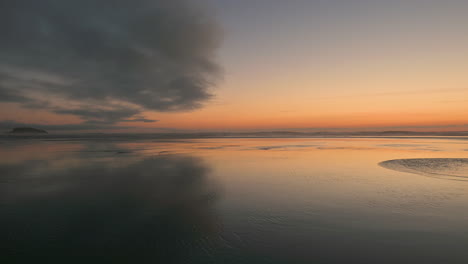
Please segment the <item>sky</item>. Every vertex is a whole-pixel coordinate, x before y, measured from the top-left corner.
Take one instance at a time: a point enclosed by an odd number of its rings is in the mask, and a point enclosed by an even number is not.
[[[434,1],[430,0],[249,0],[178,0],[169,2],[160,0],[41,1],[0,1],[0,30],[4,40],[0,45],[0,127],[23,125],[37,125],[55,130],[165,131],[340,130],[468,130],[468,30],[468,2],[461,0]]]

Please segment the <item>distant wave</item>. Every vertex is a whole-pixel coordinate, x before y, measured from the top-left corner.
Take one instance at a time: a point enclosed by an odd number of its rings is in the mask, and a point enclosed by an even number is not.
[[[390,160],[379,163],[380,166],[389,169],[397,171],[417,174],[431,177],[454,180],[463,181],[468,181],[468,158],[424,158],[422,159],[402,159]]]

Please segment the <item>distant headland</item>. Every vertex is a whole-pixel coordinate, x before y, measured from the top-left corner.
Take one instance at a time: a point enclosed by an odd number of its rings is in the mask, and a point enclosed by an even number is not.
[[[16,127],[18,128],[14,128],[8,133],[13,134],[48,134],[48,132],[44,130],[30,127]]]

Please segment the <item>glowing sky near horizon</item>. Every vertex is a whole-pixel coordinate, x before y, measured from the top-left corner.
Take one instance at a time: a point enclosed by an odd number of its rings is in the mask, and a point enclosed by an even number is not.
[[[231,130],[284,129],[389,128],[412,127],[433,130],[468,130],[468,15],[468,1],[394,0],[329,0],[317,1],[295,0],[290,1],[268,0],[239,1],[207,0],[195,0],[208,7],[207,13],[215,16],[223,31],[224,39],[218,53],[218,61],[223,69],[223,78],[212,91],[215,96],[206,102],[203,108],[184,112],[160,112],[146,109],[142,114],[145,118],[159,120],[153,123],[133,122],[119,122],[118,126],[191,130]],[[0,120],[14,120],[20,123],[61,124],[80,123],[79,117],[54,113],[46,110],[29,109],[13,102],[0,104]]]

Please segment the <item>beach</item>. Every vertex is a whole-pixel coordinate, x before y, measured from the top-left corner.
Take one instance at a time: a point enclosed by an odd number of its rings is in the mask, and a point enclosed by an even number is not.
[[[30,261],[39,256],[50,261],[79,262],[82,257],[89,263],[122,263],[137,259],[139,263],[333,263],[342,262],[367,263],[467,263],[468,255],[464,250],[468,235],[468,185],[465,181],[468,140],[463,138],[440,137],[360,138],[244,138],[163,139],[148,137],[138,140],[121,137],[117,139],[96,135],[92,137],[69,138],[52,136],[1,140],[0,183],[0,243],[3,253],[0,258],[8,263],[16,261]]]

